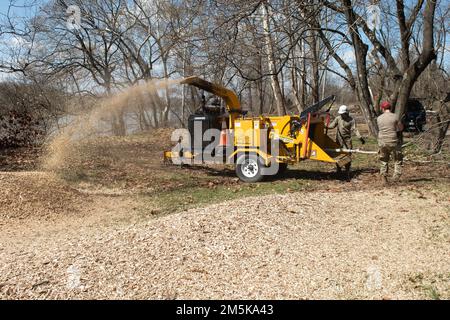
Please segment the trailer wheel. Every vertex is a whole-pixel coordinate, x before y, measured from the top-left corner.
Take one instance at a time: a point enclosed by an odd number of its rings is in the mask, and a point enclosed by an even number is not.
[[[263,167],[264,165],[260,158],[255,154],[243,154],[238,157],[236,167],[236,173],[240,180],[244,182],[253,183],[261,181],[264,177],[262,173]]]
[[[282,175],[287,171],[288,165],[287,163],[278,163],[279,167],[277,175]]]

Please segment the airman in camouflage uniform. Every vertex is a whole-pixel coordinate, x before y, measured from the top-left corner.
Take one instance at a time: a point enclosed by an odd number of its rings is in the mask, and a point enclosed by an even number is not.
[[[347,106],[343,105],[338,110],[339,116],[335,118],[333,122],[328,125],[328,128],[331,129],[337,128],[336,133],[336,141],[340,148],[348,149],[352,149],[352,133],[355,133],[360,140],[362,144],[365,144],[365,140],[361,135],[358,129],[357,129],[355,120],[349,114]],[[346,170],[348,174],[351,166],[351,162],[346,165]],[[338,166],[338,172],[341,170]]]
[[[387,185],[388,165],[391,155],[392,155],[394,162],[394,176],[393,174],[394,181],[398,181],[401,175],[403,157],[398,137],[398,132],[402,130],[402,125],[395,113],[390,112],[391,106],[390,102],[384,102],[380,105],[383,112],[384,113],[377,118],[377,122],[379,130],[378,139],[380,167],[380,173],[383,183]]]

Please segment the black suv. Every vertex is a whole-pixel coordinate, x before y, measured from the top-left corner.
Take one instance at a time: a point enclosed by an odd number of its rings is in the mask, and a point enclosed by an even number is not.
[[[404,127],[404,131],[409,132],[422,132],[423,128],[426,123],[426,110],[420,101],[416,99],[409,99],[406,107],[406,111],[404,116],[402,120]]]

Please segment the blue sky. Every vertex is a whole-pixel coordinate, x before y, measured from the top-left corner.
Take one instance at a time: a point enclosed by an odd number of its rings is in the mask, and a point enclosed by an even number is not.
[[[13,6],[11,6],[11,8],[12,12],[16,14],[18,16],[28,15],[30,13],[29,11],[31,7],[29,5],[34,3],[35,4],[41,1],[33,0],[13,0]],[[8,11],[8,9],[10,5],[10,1],[8,0],[0,0],[0,13],[1,15],[5,15]],[[38,9],[35,5],[32,10],[35,11]],[[28,5],[28,10],[26,9],[26,5]]]
[[[0,0],[0,13],[5,14],[6,14],[9,7],[10,0]],[[15,9],[19,12],[22,11],[20,8]],[[19,4],[23,2],[24,1],[17,2],[19,1],[15,1]]]
[[[4,1],[0,1],[0,12],[3,14],[5,14],[8,9],[9,5],[9,1],[3,0]]]

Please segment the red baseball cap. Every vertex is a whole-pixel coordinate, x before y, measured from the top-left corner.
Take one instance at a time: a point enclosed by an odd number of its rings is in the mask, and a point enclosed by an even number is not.
[[[380,107],[382,110],[391,109],[391,103],[389,101],[385,101],[381,103]]]

